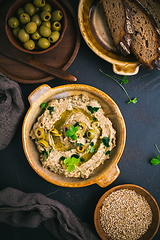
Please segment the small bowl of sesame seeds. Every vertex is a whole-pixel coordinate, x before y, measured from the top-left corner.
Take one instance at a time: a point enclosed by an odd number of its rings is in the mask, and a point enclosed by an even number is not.
[[[158,230],[160,222],[160,213],[158,205],[156,201],[151,194],[141,187],[136,185],[128,184],[123,184],[125,185],[120,185],[113,188],[104,193],[98,202],[95,211],[94,215],[94,219],[95,227],[98,233],[102,240],[150,240],[154,237]]]

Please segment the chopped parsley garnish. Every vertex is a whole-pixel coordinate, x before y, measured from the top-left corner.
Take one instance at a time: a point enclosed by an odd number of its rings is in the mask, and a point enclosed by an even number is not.
[[[81,143],[77,143],[77,146],[80,147],[85,146]]]
[[[95,152],[94,142],[91,142],[89,148],[87,150],[87,154],[90,152],[91,153]]]
[[[50,115],[52,115],[53,110],[54,112],[54,107],[49,106],[47,109],[49,110]]]
[[[67,136],[72,138],[72,140],[77,140],[78,136],[77,138],[76,133],[78,130],[78,126],[74,127],[75,126],[70,126],[70,127],[65,133]]]
[[[105,154],[106,155],[110,154],[110,153],[109,149]]]
[[[110,147],[109,143],[110,141],[109,137],[104,137],[103,139],[102,137],[102,142],[106,147]]]
[[[82,156],[80,159],[81,162],[84,162],[85,160]]]
[[[41,153],[42,155],[46,154],[46,158],[48,158],[48,151],[42,151]]]
[[[69,174],[72,170],[73,172],[75,168],[75,164],[79,163],[80,159],[79,158],[71,157],[67,157],[64,161],[64,163],[67,168],[67,171]]]
[[[96,113],[99,109],[99,107],[97,107],[87,106],[87,108],[93,115],[95,111]]]
[[[76,122],[74,126],[74,127],[78,127],[76,126],[80,127],[80,126],[79,122]]]
[[[77,154],[72,154],[71,157],[72,159],[72,157],[77,158],[79,158],[79,155]]]
[[[63,157],[62,155],[60,158],[61,161],[64,161],[65,159],[64,155]]]

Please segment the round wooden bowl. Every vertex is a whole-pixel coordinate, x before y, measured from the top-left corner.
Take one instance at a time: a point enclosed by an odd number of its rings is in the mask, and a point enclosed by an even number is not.
[[[58,10],[62,11],[63,15],[63,17],[61,21],[62,29],[60,33],[60,37],[57,42],[56,42],[49,47],[49,48],[42,50],[26,50],[23,46],[21,42],[12,34],[12,30],[8,25],[8,19],[13,16],[16,16],[16,12],[19,7],[23,7],[24,6],[28,3],[32,3],[34,1],[30,0],[17,0],[10,8],[7,14],[5,22],[5,30],[8,37],[8,38],[13,45],[20,50],[26,53],[33,54],[40,54],[45,53],[51,50],[57,46],[62,40],[67,27],[67,17],[64,8],[55,0],[47,0],[46,3],[49,3],[52,7],[53,10]]]
[[[24,119],[22,130],[22,138],[24,151],[28,161],[31,166],[35,171],[39,175],[46,180],[56,185],[64,187],[82,187],[94,184],[97,184],[101,187],[105,187],[112,183],[120,175],[120,171],[117,165],[120,159],[123,152],[125,146],[126,136],[126,130],[124,120],[122,115],[118,107],[114,101],[106,94],[98,89],[87,85],[79,84],[69,84],[52,88],[46,84],[40,86],[36,89],[29,95],[28,99],[30,103],[30,107]],[[31,130],[33,125],[36,121],[37,117],[41,115],[43,111],[40,107],[41,103],[47,102],[53,99],[57,99],[64,98],[68,96],[79,95],[83,93],[87,93],[87,95],[96,99],[99,101],[104,111],[106,116],[112,121],[113,126],[117,133],[116,136],[116,147],[111,151],[110,155],[110,159],[104,162],[104,164],[100,165],[88,179],[74,178],[65,177],[50,171],[42,166],[39,159],[39,154],[37,150],[36,146],[34,142],[29,136]]]
[[[103,202],[105,198],[113,192],[117,190],[124,189],[134,190],[137,193],[144,197],[146,197],[145,198],[149,204],[152,210],[153,215],[152,219],[152,223],[149,227],[146,233],[137,240],[150,240],[154,237],[158,230],[160,222],[160,214],[159,207],[156,201],[151,194],[141,187],[136,185],[128,184],[123,184],[125,185],[120,185],[113,188],[104,193],[98,202],[94,213],[94,222],[97,233],[98,233],[102,240],[107,240],[105,239],[112,240],[112,238],[108,236],[108,235],[103,229],[100,222],[100,210]]]

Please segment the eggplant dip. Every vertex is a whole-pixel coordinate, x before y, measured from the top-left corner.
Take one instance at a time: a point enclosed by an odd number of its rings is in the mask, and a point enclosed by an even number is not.
[[[109,159],[110,152],[116,145],[116,132],[112,125],[112,123],[105,114],[99,102],[95,99],[85,94],[76,95],[50,101],[50,102],[41,104],[40,108],[44,108],[44,111],[37,121],[34,125],[30,133],[30,137],[34,140],[40,155],[40,159],[42,166],[57,174],[63,175],[67,177],[82,178],[88,178],[94,171],[98,167],[107,159]]]

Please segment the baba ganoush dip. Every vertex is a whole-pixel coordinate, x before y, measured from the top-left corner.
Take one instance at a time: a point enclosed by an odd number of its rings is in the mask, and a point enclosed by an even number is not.
[[[94,98],[87,94],[81,94],[79,95],[75,95],[64,98],[51,100],[47,103],[44,103],[39,107],[44,108],[44,112],[39,116],[30,133],[30,137],[34,140],[40,155],[40,159],[42,166],[57,174],[63,175],[67,177],[82,178],[89,178],[96,168],[103,164],[105,160],[110,158],[110,152],[116,145],[116,132],[112,125],[112,123],[108,117],[107,118],[99,102]]]

